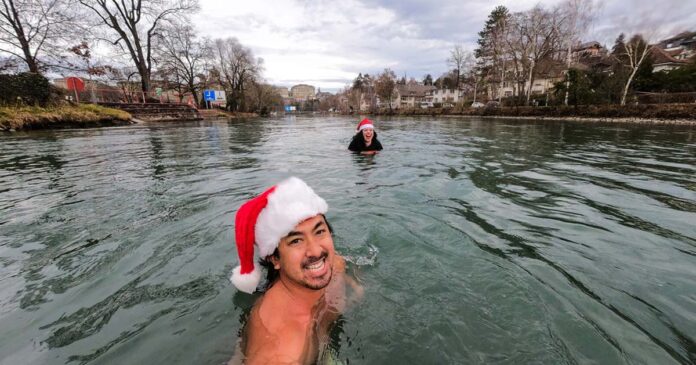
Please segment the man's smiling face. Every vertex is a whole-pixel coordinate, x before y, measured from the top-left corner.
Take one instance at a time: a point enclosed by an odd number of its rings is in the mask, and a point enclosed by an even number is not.
[[[335,254],[332,236],[323,215],[317,215],[300,223],[286,236],[280,240],[278,248],[279,257],[272,257],[274,267],[280,270],[280,278],[285,281],[287,285],[296,285],[315,290],[322,289],[328,285],[333,273],[333,263]]]

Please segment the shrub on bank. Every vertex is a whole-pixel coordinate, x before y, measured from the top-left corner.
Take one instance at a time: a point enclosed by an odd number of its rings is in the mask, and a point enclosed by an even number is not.
[[[50,108],[34,107],[0,107],[0,130],[10,130],[71,127],[84,127],[121,124],[129,124],[132,116],[128,113],[120,110],[108,108],[92,104],[82,104],[75,106],[63,106]]]
[[[26,72],[24,73],[10,75],[4,74],[0,74],[0,105],[5,106],[19,106],[23,105],[38,106],[45,106],[51,101],[52,95],[57,93],[55,89],[46,78],[39,74]]]

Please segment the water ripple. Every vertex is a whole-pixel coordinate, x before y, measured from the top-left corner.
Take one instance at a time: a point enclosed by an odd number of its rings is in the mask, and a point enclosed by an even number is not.
[[[352,155],[345,151],[356,121],[344,117],[291,118],[154,124],[105,129],[16,133],[0,136],[0,322],[0,363],[223,363],[232,357],[238,336],[256,297],[238,294],[225,279],[236,262],[233,215],[242,202],[288,175],[300,176],[328,201],[336,245],[366,289],[365,301],[338,321],[326,352],[345,363],[603,363],[696,364],[696,250],[696,137],[692,128],[658,127],[468,119],[396,118],[376,121],[384,152],[375,156]]]

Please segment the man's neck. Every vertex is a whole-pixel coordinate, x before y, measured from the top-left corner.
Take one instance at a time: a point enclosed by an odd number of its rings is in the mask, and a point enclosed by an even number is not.
[[[275,285],[286,296],[288,300],[299,305],[294,308],[300,309],[309,313],[319,300],[324,294],[325,290],[321,289],[316,290],[300,286],[291,282],[285,280],[281,277]]]

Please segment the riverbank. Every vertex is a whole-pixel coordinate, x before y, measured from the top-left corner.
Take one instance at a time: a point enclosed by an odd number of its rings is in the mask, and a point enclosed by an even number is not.
[[[418,116],[465,116],[489,118],[508,118],[530,120],[568,120],[586,122],[632,123],[647,124],[696,125],[696,104],[646,104],[644,105],[623,106],[615,105],[564,106],[540,107],[501,107],[469,108],[453,107],[455,108],[402,109],[377,113],[379,115]]]
[[[91,104],[82,104],[78,105],[68,105],[44,108],[38,107],[0,107],[0,130],[5,131],[44,129],[85,128],[126,125],[134,123],[130,114],[123,111]]]

